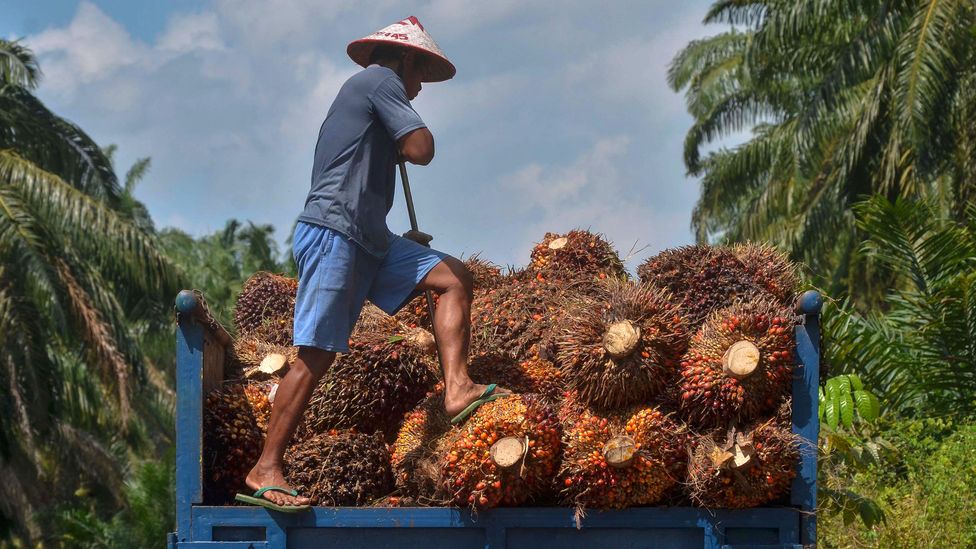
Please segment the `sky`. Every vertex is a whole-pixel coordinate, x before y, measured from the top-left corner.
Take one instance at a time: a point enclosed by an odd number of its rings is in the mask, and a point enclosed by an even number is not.
[[[681,159],[684,134],[692,123],[681,96],[666,85],[667,64],[686,43],[722,30],[700,24],[710,1],[636,1],[432,0],[246,0],[0,0],[0,36],[20,39],[37,54],[44,76],[37,94],[53,111],[79,125],[101,145],[117,144],[116,165],[121,174],[140,157],[152,157],[152,168],[134,192],[148,207],[158,227],[176,227],[197,236],[218,230],[231,218],[275,225],[282,247],[308,193],[314,147],[321,123],[342,82],[361,69],[344,54],[347,43],[413,14],[417,17],[459,70],[454,80],[426,85],[413,104],[436,138],[436,155],[431,165],[407,167],[421,230],[434,235],[433,247],[460,257],[475,253],[502,266],[526,265],[532,246],[547,233],[583,228],[607,235],[631,269],[661,249],[691,243],[690,214],[698,194],[698,181],[687,176]],[[387,224],[397,234],[410,228],[400,188]]]

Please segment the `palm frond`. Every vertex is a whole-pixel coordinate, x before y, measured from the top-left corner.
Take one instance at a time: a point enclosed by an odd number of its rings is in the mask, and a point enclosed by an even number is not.
[[[27,89],[35,89],[42,72],[32,51],[18,41],[0,39],[0,86],[12,85]]]

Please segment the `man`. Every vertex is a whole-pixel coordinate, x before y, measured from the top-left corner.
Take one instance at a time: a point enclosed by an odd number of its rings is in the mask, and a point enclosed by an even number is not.
[[[439,293],[434,329],[445,380],[445,411],[459,421],[482,403],[509,393],[472,382],[467,373],[472,276],[459,260],[425,246],[431,237],[412,231],[399,238],[387,229],[385,218],[392,206],[395,189],[395,166],[398,158],[424,166],[434,158],[434,138],[410,104],[425,83],[453,78],[455,69],[414,16],[348,45],[347,54],[365,69],[349,79],[340,90],[321,127],[314,158],[311,188],[295,231],[293,251],[300,277],[295,311],[294,344],[299,347],[298,358],[279,384],[262,455],[245,480],[254,493],[251,497],[239,493],[238,500],[284,511],[306,510],[310,499],[298,495],[285,481],[282,470],[284,450],[301,419],[314,388],[339,352],[348,352],[348,339],[366,298],[391,315],[425,289]]]

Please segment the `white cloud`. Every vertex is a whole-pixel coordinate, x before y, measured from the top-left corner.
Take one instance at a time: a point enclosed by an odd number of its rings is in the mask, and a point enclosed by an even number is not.
[[[224,51],[226,47],[220,35],[219,23],[216,14],[212,12],[207,12],[196,14],[177,15],[171,18],[163,34],[158,41],[157,48],[162,51],[171,52],[176,54],[206,50]]]
[[[29,39],[30,46],[43,61],[44,83],[49,89],[64,93],[71,93],[78,87],[106,77],[122,68],[145,61],[146,47],[133,41],[125,29],[90,2],[82,1],[79,6],[76,16],[66,28],[47,30]]]

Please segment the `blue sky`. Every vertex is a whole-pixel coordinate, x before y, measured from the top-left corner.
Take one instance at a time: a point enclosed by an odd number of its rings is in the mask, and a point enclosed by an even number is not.
[[[578,226],[605,233],[628,260],[629,269],[662,248],[690,243],[689,218],[699,188],[696,180],[686,178],[681,160],[682,140],[691,122],[680,95],[669,90],[664,78],[669,60],[688,41],[720,31],[700,25],[709,1],[538,2],[523,0],[439,0],[358,2],[351,0],[169,0],[165,2],[45,0],[0,0],[0,35],[21,39],[38,54],[44,76],[38,95],[53,110],[79,124],[101,144],[117,143],[120,173],[139,157],[152,156],[152,170],[136,190],[160,227],[175,226],[197,235],[219,229],[229,217],[276,225],[282,242],[302,206],[307,192],[316,132],[341,83],[359,69],[345,56],[346,43],[410,15],[416,15],[459,69],[453,81],[427,85],[413,104],[435,135],[437,154],[430,166],[409,168],[420,227],[435,236],[434,246],[455,255],[477,253],[502,265],[525,265],[532,245],[547,231],[562,232]],[[388,223],[396,233],[409,228],[400,190]]]

